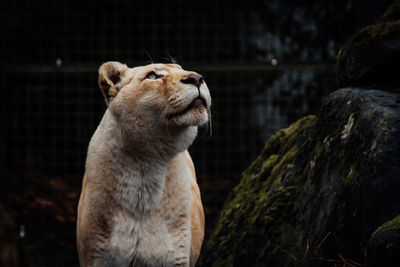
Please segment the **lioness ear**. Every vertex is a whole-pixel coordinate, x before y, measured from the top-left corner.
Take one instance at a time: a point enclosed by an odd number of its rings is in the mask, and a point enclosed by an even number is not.
[[[122,79],[125,73],[128,68],[127,65],[123,64],[119,62],[106,62],[100,66],[99,71],[99,81],[98,79],[99,86],[105,98],[107,105],[111,102],[113,98],[117,95],[120,89],[118,86],[118,84]]]

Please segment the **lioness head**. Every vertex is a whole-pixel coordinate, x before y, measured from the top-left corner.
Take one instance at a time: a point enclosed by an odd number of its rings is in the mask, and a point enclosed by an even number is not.
[[[209,112],[211,104],[211,98],[208,88],[201,75],[192,71],[186,71],[176,64],[152,64],[128,69],[127,65],[116,62],[107,62],[102,65],[99,70],[99,85],[102,91],[109,109],[114,115],[121,119],[125,123],[131,123],[140,128],[157,127],[163,126],[172,127],[198,126],[206,123],[210,117]]]

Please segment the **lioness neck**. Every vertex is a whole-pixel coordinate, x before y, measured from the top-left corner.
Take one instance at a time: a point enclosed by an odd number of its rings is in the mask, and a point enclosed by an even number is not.
[[[129,211],[138,218],[144,218],[153,212],[158,210],[163,193],[168,167],[171,160],[179,153],[187,149],[194,139],[197,133],[197,127],[188,128],[180,131],[177,129],[168,129],[168,132],[156,131],[154,128],[152,132],[145,132],[135,127],[123,128],[109,111],[106,111],[102,121],[95,133],[89,146],[88,162],[96,162],[93,160],[89,160],[89,155],[102,157],[109,162],[108,167],[103,170],[98,170],[99,166],[86,166],[88,171],[95,169],[96,174],[100,172],[108,181],[107,186],[113,188],[113,190],[107,190],[112,193],[112,198],[125,210]],[[110,171],[109,165],[113,166]]]

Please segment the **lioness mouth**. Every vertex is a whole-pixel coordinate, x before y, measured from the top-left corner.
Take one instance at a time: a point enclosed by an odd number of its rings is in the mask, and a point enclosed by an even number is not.
[[[199,97],[194,100],[184,109],[175,113],[169,114],[167,117],[167,119],[171,119],[176,117],[181,116],[185,114],[191,110],[197,108],[206,107],[206,103],[204,99],[201,97]]]

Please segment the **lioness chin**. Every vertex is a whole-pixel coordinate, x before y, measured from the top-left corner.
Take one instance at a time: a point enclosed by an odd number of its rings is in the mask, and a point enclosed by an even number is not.
[[[208,122],[210,114],[211,99],[209,91],[201,75],[197,73],[183,70],[178,64],[154,64],[132,68],[118,62],[107,62],[99,68],[99,85],[107,103],[108,107],[90,142],[86,162],[86,167],[78,209],[77,236],[77,244],[81,266],[194,266],[199,255],[204,233],[204,214],[192,160],[187,150],[197,136],[197,127]]]

